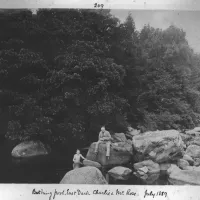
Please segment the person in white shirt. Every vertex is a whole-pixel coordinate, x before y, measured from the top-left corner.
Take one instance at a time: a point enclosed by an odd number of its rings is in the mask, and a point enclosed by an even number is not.
[[[79,168],[82,163],[81,162],[81,157],[84,161],[85,159],[80,152],[80,151],[81,150],[77,149],[76,153],[73,158],[73,169]]]
[[[106,150],[106,156],[108,160],[110,156],[110,147],[112,138],[110,134],[105,128],[104,125],[101,129],[100,133],[99,134],[98,142],[96,142],[95,151],[96,156],[98,152],[98,147],[100,143],[104,143],[105,141],[107,149]]]

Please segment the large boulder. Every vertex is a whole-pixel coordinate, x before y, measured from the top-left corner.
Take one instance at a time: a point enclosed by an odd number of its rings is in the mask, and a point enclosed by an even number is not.
[[[139,173],[139,171],[132,173],[138,178],[145,184],[150,185],[152,185],[156,184],[156,183],[159,179],[160,175],[159,173],[155,173],[151,174],[143,173],[144,174]]]
[[[113,138],[113,142],[126,142],[127,140],[127,139],[124,133],[116,133],[111,137]]]
[[[127,135],[128,133],[129,135],[134,136],[140,134],[140,130],[135,129],[131,127],[128,127]]]
[[[196,145],[189,145],[186,150],[186,154],[192,157],[193,158],[200,158],[200,146]]]
[[[112,177],[117,180],[126,180],[130,177],[132,170],[128,168],[119,166],[118,166],[116,167],[115,167],[108,171],[108,174]]]
[[[192,158],[192,157],[186,154],[183,156],[184,161],[185,160],[189,162],[188,163],[191,165],[194,165],[194,161],[195,162]]]
[[[173,164],[171,164],[169,168],[167,170],[167,174],[170,175],[171,173],[175,173],[181,171],[181,170],[177,165]]]
[[[178,167],[182,169],[186,169],[186,167],[190,166],[188,161],[183,159],[179,159],[177,165],[178,163]]]
[[[194,166],[200,166],[200,158],[195,158],[194,161]]]
[[[97,162],[85,159],[84,161],[83,159],[83,165],[86,166],[91,166],[95,167],[99,169],[101,169],[101,164]]]
[[[185,184],[194,185],[200,185],[200,171],[188,170],[177,170],[170,173],[168,180],[171,183],[169,184],[176,185],[187,185]]]
[[[191,130],[187,130],[186,133],[188,135],[199,136],[200,134],[200,127],[195,127],[195,128]]]
[[[66,173],[62,180],[61,180],[60,184],[108,184],[101,172],[100,170],[95,167],[89,166],[91,167],[82,167],[78,169],[72,170]]]
[[[200,137],[198,136],[199,137],[194,137],[190,140],[191,141],[187,143],[190,145],[195,145],[200,146]]]
[[[134,136],[132,141],[134,152],[135,150],[134,160],[138,162],[145,160],[152,160],[157,163],[167,162],[177,160],[183,156],[183,152],[184,144],[182,140],[179,132],[175,130],[163,130],[165,131],[160,131],[148,132],[138,135]]]
[[[171,166],[171,164],[169,163],[160,163],[160,171],[162,171],[166,172]]]
[[[159,164],[152,162],[154,161],[148,160],[147,160],[137,163],[134,164],[134,168],[135,170],[134,175],[135,175],[146,184],[154,184],[158,179],[160,175],[160,168]]]
[[[99,144],[98,153],[96,156],[95,152],[95,148],[96,142],[95,142],[91,144],[87,154],[86,157],[86,159],[94,161],[99,163],[104,167],[110,167],[118,165],[118,166],[121,165],[129,163],[130,159],[131,161],[132,153],[132,147],[131,143],[127,142],[112,143],[110,149],[110,156],[109,161],[106,157],[106,143],[101,143]]]
[[[188,166],[184,168],[186,169],[185,170],[198,171],[200,171],[200,167],[192,166]]]
[[[145,167],[149,170],[147,172],[151,174],[154,173],[158,173],[160,172],[160,168],[159,164],[156,163],[151,160],[147,160],[137,163],[134,164],[134,168],[135,170],[139,170],[141,168]]]
[[[26,158],[35,156],[46,155],[50,152],[50,148],[44,145],[42,142],[38,141],[26,141],[19,144],[13,149],[11,154],[13,157],[20,158]]]

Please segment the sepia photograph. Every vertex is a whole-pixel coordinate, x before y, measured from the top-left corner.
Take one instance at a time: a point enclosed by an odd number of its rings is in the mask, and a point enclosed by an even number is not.
[[[0,172],[0,183],[33,184],[72,184],[125,185],[200,185],[200,21],[200,11],[174,10],[164,10],[108,9],[101,3],[93,3],[93,9],[69,8],[50,8],[0,9],[0,153],[1,157]]]

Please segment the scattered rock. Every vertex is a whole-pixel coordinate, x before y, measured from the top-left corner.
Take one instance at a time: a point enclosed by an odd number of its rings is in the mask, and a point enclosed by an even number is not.
[[[186,154],[183,156],[184,161],[185,160],[188,161],[189,164],[192,165],[194,164],[194,161],[191,156],[190,156]]]
[[[19,144],[13,149],[11,154],[13,157],[20,158],[26,158],[35,156],[46,155],[50,152],[50,147],[45,146],[41,141],[26,141]]]
[[[128,127],[128,132],[126,133],[132,136],[134,136],[140,134],[140,130],[135,129],[131,127]]]
[[[189,145],[186,150],[186,154],[192,157],[193,158],[200,158],[200,146],[194,145]]]
[[[153,184],[159,177],[160,173],[160,169],[159,164],[155,163],[154,162],[150,160],[145,160],[147,161],[144,161],[137,163],[134,164],[134,168],[136,171],[134,173],[135,177],[136,176],[146,184]]]
[[[108,171],[108,174],[115,179],[120,180],[126,180],[130,177],[132,170],[128,168],[119,166],[117,167],[115,167]]]
[[[115,133],[113,136],[112,134],[113,142],[126,142],[127,140],[127,139],[124,133]]]
[[[101,169],[101,164],[100,164],[97,162],[85,159],[84,161],[83,159],[83,165],[86,166],[91,166],[95,167],[99,169]]]
[[[162,131],[147,132],[133,137],[133,147],[135,152],[134,156],[134,160],[139,161],[147,160],[150,159],[157,163],[167,162],[177,160],[183,157],[183,152],[184,144],[182,140],[179,132],[175,130],[166,130]]]
[[[177,165],[173,164],[170,164],[172,165],[168,168],[167,173],[169,176],[171,173],[175,173],[181,171],[181,170]]]
[[[195,136],[199,136],[200,134],[200,127],[197,127],[191,130],[187,130],[186,133],[186,134]]]
[[[146,167],[148,170],[146,173],[148,172],[150,174],[155,173],[159,173],[160,171],[160,169],[159,164],[156,163],[151,160],[147,160],[137,163],[134,164],[134,168],[135,170],[139,170],[142,171],[140,170],[144,168],[142,167]]]
[[[144,167],[138,168],[138,171],[142,173],[143,174],[144,174],[148,173],[149,169],[145,166]]]
[[[171,164],[169,163],[160,163],[160,170],[163,171],[167,171],[171,166]]]
[[[95,167],[91,167],[91,166],[89,167],[82,167],[78,169],[72,170],[66,173],[62,180],[61,180],[60,184],[108,184],[101,172],[100,170]]]
[[[121,165],[129,163],[130,159],[131,161],[132,153],[132,146],[130,143],[126,142],[122,142],[115,144],[111,144],[110,152],[110,156],[109,160],[107,160],[106,155],[106,143],[101,143],[99,144],[98,153],[96,156],[95,152],[95,148],[96,142],[94,143],[92,143],[90,147],[86,156],[87,159],[90,160],[100,163],[102,166],[106,167],[110,167],[118,165],[118,166]]]
[[[188,161],[183,159],[179,159],[177,165],[178,163],[178,167],[182,169],[185,169],[188,165],[189,167],[189,162]]]
[[[191,135],[183,134],[185,133],[180,133],[180,135],[185,145],[186,143],[186,146],[188,142],[190,142],[193,137]]]
[[[194,165],[195,166],[200,166],[200,158],[195,158]]]
[[[171,183],[169,184],[176,185],[183,185],[187,184],[192,185],[200,185],[200,171],[184,170],[177,170],[170,173],[168,180]],[[188,168],[190,167],[192,166],[188,166]]]
[[[143,183],[148,185],[152,184],[156,184],[155,183],[159,178],[160,174],[159,173],[149,174],[140,174],[138,173],[139,171],[135,172],[134,171],[134,175],[140,179]]]
[[[192,130],[199,132],[200,132],[200,127],[196,127]]]
[[[190,140],[190,145],[195,145],[200,146],[200,137],[193,137],[191,141]]]
[[[187,170],[196,171],[200,171],[200,167],[192,166],[188,166],[184,169]]]

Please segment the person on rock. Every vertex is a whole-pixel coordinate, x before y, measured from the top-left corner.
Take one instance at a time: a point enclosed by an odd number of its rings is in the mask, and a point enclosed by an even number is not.
[[[84,161],[85,159],[80,152],[80,151],[81,150],[77,149],[76,153],[73,158],[73,169],[80,168],[80,165],[82,164],[81,161],[81,157]]]
[[[107,150],[106,151],[106,156],[108,160],[110,156],[110,149],[111,141],[112,139],[110,133],[104,128],[106,127],[102,127],[100,132],[99,135],[99,140],[96,142],[95,151],[96,156],[98,152],[98,147],[100,143],[106,143]]]

